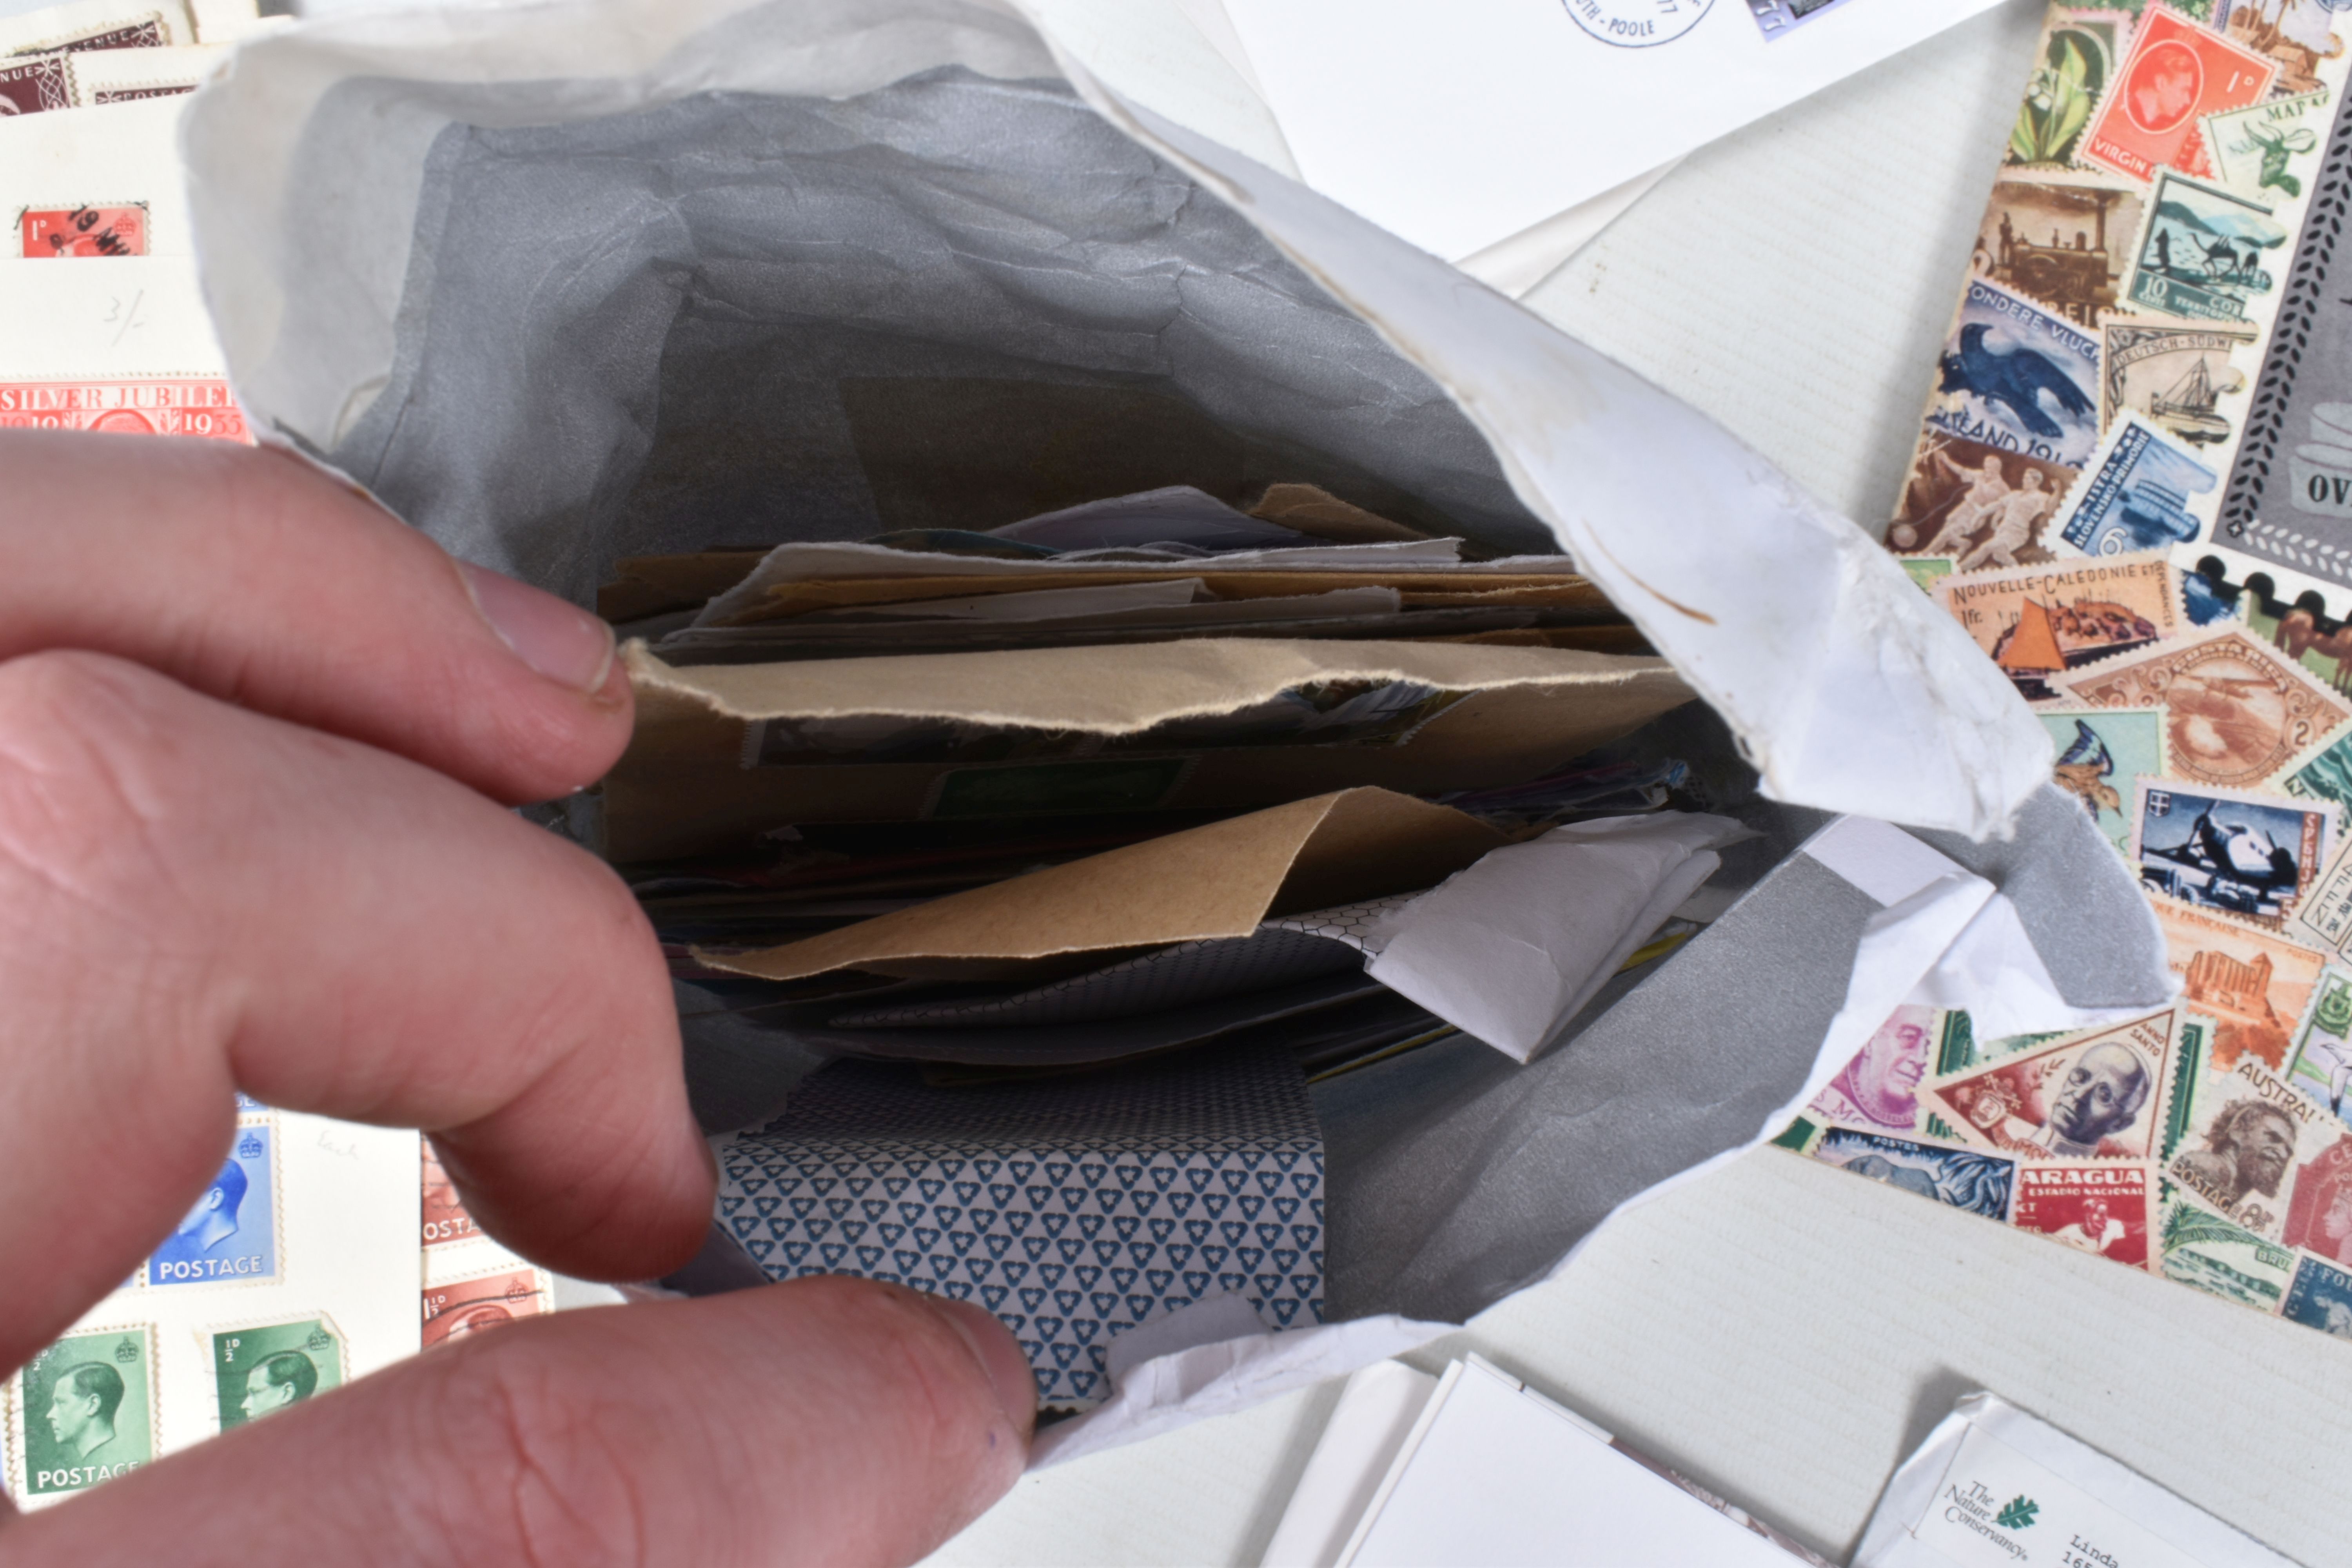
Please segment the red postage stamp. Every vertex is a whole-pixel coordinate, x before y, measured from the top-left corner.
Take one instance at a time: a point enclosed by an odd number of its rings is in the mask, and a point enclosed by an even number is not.
[[[43,428],[192,436],[252,442],[247,424],[226,381],[215,375],[112,380],[0,381],[0,428]]]
[[[2275,63],[2241,48],[2174,12],[2151,5],[2084,146],[2086,155],[2139,181],[2149,181],[2158,164],[2209,177],[2214,174],[2199,130],[2201,116],[2249,106],[2261,100],[2278,71]]]
[[[144,256],[149,250],[148,212],[144,203],[105,205],[85,205],[68,208],[26,208],[19,216],[20,258],[28,258]]]
[[[524,1268],[429,1288],[423,1292],[422,1347],[428,1347],[552,1310],[545,1280],[535,1268]]]
[[[2149,1232],[2149,1178],[2145,1166],[2119,1164],[2021,1166],[2013,1221],[2017,1227],[2042,1234],[2077,1249],[2139,1268],[2147,1267]]]
[[[481,1233],[465,1207],[429,1140],[422,1139],[422,1243],[427,1247],[467,1239]]]

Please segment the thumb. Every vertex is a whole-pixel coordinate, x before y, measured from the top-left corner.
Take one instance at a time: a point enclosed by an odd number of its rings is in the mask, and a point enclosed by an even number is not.
[[[883,1284],[825,1277],[709,1298],[532,1319],[416,1358],[0,1528],[11,1564],[153,1562],[196,1564],[564,1564],[908,1563],[927,1554],[1001,1496],[1023,1470],[1034,1411],[1032,1375],[1011,1334],[981,1309]]]

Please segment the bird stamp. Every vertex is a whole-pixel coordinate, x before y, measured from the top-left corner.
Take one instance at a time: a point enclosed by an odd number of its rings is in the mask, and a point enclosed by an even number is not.
[[[2282,654],[2233,626],[2210,637],[2193,634],[2109,659],[2053,684],[2092,706],[2162,706],[2167,711],[2167,739],[2171,764],[2179,777],[2196,784],[2240,789],[2256,786],[2352,719],[2352,702],[2330,690]]]
[[[2208,175],[2214,173],[2202,147],[2200,117],[2252,105],[2264,97],[2278,71],[2275,63],[2240,47],[2161,5],[2148,5],[2130,50],[2084,145],[2084,155],[2137,180],[2150,181],[2160,165]]]
[[[2052,679],[2110,657],[2147,647],[2183,629],[2179,597],[2167,556],[2152,553],[2087,560],[2071,559],[2005,570],[1970,572],[1967,563],[1936,585],[1936,597],[2032,702],[2068,702],[2074,700],[2050,684]],[[1969,559],[1998,559],[1999,527],[1992,539]]]
[[[2142,778],[2137,784],[2131,858],[2146,888],[2179,902],[2280,931],[2305,903],[2324,868],[2334,858],[2338,829],[2337,810],[2330,804],[2184,784],[2173,779]]]
[[[2100,342],[2090,333],[2024,297],[1982,279],[1971,279],[1939,363],[1939,381],[1926,418],[1928,426],[1948,435],[2078,469],[2089,459],[2097,442]]]
[[[2136,780],[2143,776],[2162,776],[2166,772],[2164,710],[2157,708],[2042,711],[2037,716],[2051,734],[2058,754],[2052,781],[2076,797],[2120,854],[2130,859]]]

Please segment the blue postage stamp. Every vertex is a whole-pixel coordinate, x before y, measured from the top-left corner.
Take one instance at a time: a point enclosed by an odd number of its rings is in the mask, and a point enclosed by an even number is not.
[[[1786,37],[1803,25],[1851,4],[1854,0],[1748,0],[1749,8],[1767,42]]]
[[[2099,441],[2099,343],[2091,334],[2017,294],[1981,279],[1971,280],[1939,363],[1939,382],[1927,416],[1927,424],[1950,435],[2078,468],[2089,460]]]
[[[2341,1338],[2352,1339],[2352,1274],[2307,1255],[2300,1261],[2281,1313],[2286,1319]]]
[[[1814,1151],[1813,1157],[1848,1171],[1942,1203],[1998,1220],[2007,1220],[2014,1182],[2015,1163],[2010,1160],[1971,1152],[1937,1148],[1890,1136],[1831,1128]]]
[[[2168,548],[2199,538],[2203,524],[2189,510],[2190,499],[2212,491],[2220,481],[2218,474],[2168,440],[2135,415],[2126,415],[2110,433],[2104,454],[2081,485],[2059,527],[2062,539],[2089,555],[2109,555]]]
[[[147,1280],[152,1287],[275,1279],[280,1271],[277,1240],[274,1129],[265,1126],[240,1126],[230,1156],[174,1232],[147,1260]]]
[[[2335,846],[2336,809],[2330,804],[2229,791],[2164,778],[2141,777],[2137,785],[2134,859],[2144,886],[2181,902],[2238,916],[2276,931],[2306,898]]]

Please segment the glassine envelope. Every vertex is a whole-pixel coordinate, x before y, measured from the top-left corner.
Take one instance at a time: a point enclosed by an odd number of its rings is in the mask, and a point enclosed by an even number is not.
[[[1307,183],[1429,252],[1463,260],[1990,8],[1996,0],[1850,0],[1798,26],[1764,30],[1771,6],[1713,0],[1460,0],[1437,11],[1407,0],[1366,0],[1347,8],[1343,26],[1319,0],[1224,0],[1227,10]]]

